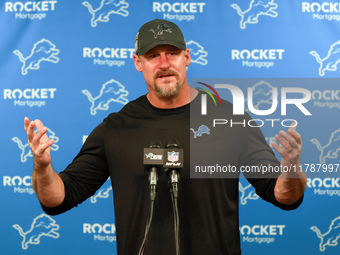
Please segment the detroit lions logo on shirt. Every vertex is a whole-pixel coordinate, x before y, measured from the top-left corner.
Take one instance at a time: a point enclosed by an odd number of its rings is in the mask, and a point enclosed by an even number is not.
[[[196,132],[193,128],[190,128],[191,132],[192,130],[194,134],[194,138],[199,137],[200,137],[204,134],[205,134],[209,135],[210,133],[210,129],[205,125],[201,125]]]

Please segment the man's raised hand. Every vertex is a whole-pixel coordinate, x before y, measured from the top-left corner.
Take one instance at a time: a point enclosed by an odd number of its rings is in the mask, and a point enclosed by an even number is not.
[[[35,169],[42,169],[47,167],[51,162],[51,158],[50,154],[51,148],[50,146],[54,143],[54,139],[49,139],[46,133],[47,129],[40,120],[36,119],[35,121],[31,121],[25,116],[24,123],[24,127],[27,134],[28,142],[32,152],[34,160],[34,165]],[[35,127],[36,129],[38,131],[35,131]]]

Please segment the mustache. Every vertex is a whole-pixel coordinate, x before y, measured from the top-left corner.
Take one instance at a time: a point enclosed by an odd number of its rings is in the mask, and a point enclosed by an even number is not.
[[[154,76],[154,80],[155,79],[161,76],[173,75],[177,77],[178,79],[178,73],[174,71],[170,70],[167,70],[165,71],[160,70],[156,72]]]

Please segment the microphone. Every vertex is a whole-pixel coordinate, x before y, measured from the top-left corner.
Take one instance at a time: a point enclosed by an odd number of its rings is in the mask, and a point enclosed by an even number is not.
[[[168,175],[173,188],[174,196],[176,199],[178,196],[178,184],[180,176],[180,172],[183,167],[183,149],[181,149],[180,150],[178,141],[175,139],[171,139],[166,143],[164,151],[164,157],[165,157],[163,166],[165,171]]]
[[[160,171],[163,167],[163,159],[164,149],[161,148],[161,142],[158,140],[154,140],[150,142],[150,144],[149,148],[144,148],[144,159],[143,161],[144,165],[144,169],[148,174],[148,178],[151,188],[151,199],[154,200],[155,198],[155,193],[157,185],[158,177]]]
[[[164,154],[164,158],[165,156],[163,167],[164,165],[164,170],[168,175],[170,179],[171,185],[170,189],[173,206],[174,216],[174,227],[175,241],[176,255],[180,254],[179,226],[179,215],[177,199],[178,199],[178,184],[180,176],[180,172],[183,167],[183,149],[180,149],[178,141],[175,139],[171,139],[165,144]]]
[[[147,220],[145,232],[144,236],[138,255],[143,255],[147,244],[149,232],[153,216],[154,204],[155,203],[156,191],[158,176],[160,170],[163,166],[163,159],[164,149],[161,148],[161,142],[158,140],[153,140],[150,144],[149,148],[144,148],[144,158],[143,156],[144,170],[148,173],[148,177],[150,184],[150,212]]]

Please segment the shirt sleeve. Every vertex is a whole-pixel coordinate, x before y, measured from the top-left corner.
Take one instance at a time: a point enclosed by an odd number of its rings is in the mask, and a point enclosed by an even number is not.
[[[303,196],[295,203],[291,205],[286,205],[278,202],[275,197],[274,192],[275,187],[278,176],[281,174],[280,162],[275,156],[273,151],[267,143],[259,127],[247,127],[243,141],[244,152],[241,158],[241,165],[246,166],[249,171],[243,173],[243,174],[255,189],[256,193],[264,200],[284,210],[292,210],[297,208],[302,202]]]
[[[78,154],[67,168],[63,171],[59,173],[59,175],[63,181],[65,186],[65,199],[59,206],[51,208],[52,207],[47,207],[41,204],[42,208],[47,214],[54,215],[62,213],[76,206],[84,201],[89,197],[93,196],[98,189],[102,186],[104,182],[108,179],[109,175],[108,167],[105,154],[105,136],[106,126],[104,121],[92,131]]]

